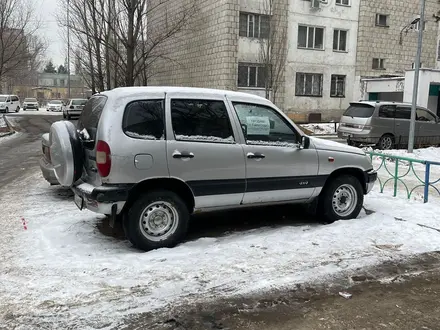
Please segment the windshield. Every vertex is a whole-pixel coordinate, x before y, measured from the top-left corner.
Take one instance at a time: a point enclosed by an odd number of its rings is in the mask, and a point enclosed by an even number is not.
[[[372,116],[374,112],[375,108],[376,107],[366,104],[351,104],[348,109],[345,111],[344,116],[354,117],[363,118],[368,118]]]
[[[6,97],[2,96],[0,96],[0,102],[5,102],[6,101]]]
[[[80,100],[72,100],[71,103],[73,105],[85,105],[87,101],[88,100],[82,99]]]
[[[36,102],[38,101],[34,98],[25,98],[24,102]]]
[[[51,104],[61,104],[63,103],[59,100],[54,100],[49,102]]]

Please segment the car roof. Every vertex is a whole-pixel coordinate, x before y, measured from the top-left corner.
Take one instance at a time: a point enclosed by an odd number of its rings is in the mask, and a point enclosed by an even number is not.
[[[411,103],[404,102],[386,101],[361,101],[357,102],[350,102],[350,104],[365,104],[369,105],[374,106],[378,104],[383,105],[411,105]]]
[[[192,87],[161,86],[147,86],[143,87],[121,87],[100,93],[94,95],[107,95],[116,98],[126,96],[133,96],[137,94],[144,93],[190,93],[207,94],[219,96],[232,96],[240,97],[253,98],[256,100],[263,100],[268,101],[265,98],[255,95],[247,93],[227,90]]]

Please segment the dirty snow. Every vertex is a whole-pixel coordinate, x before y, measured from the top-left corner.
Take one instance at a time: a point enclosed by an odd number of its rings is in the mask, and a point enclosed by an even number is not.
[[[292,289],[298,283],[328,280],[342,272],[352,272],[361,267],[371,266],[384,261],[440,249],[440,232],[416,224],[422,224],[440,227],[439,203],[424,204],[392,197],[374,192],[366,197],[366,208],[377,212],[368,216],[362,213],[358,220],[336,222],[327,226],[309,223],[301,225],[292,219],[292,225],[259,228],[242,232],[225,233],[216,237],[204,237],[183,243],[175,248],[142,253],[132,248],[127,241],[106,237],[95,228],[102,217],[88,211],[78,211],[71,198],[65,198],[66,191],[58,187],[49,187],[38,173],[8,188],[8,200],[2,202],[3,238],[0,244],[1,266],[0,277],[0,324],[12,327],[19,321],[24,322],[17,329],[29,329],[32,322],[48,322],[53,329],[100,327],[115,325],[121,318],[130,314],[157,310],[168,305],[260,292],[287,287]],[[20,215],[25,217],[28,229],[24,231]],[[396,246],[393,250],[382,246]],[[398,222],[395,217],[404,218]],[[246,221],[241,217],[236,221]]]
[[[9,141],[18,137],[22,135],[24,133],[19,132],[15,132],[12,134],[7,133],[6,135],[1,135],[1,132],[0,135],[0,144],[4,143],[5,142]]]
[[[234,137],[230,136],[227,138],[222,138],[214,136],[190,135],[192,136],[182,135],[176,135],[176,140],[189,141],[199,141],[216,142],[227,143],[231,144],[235,143]]]
[[[311,131],[316,135],[334,135],[338,133],[335,130],[335,123],[322,123],[320,124],[301,124],[301,126]],[[338,122],[336,125],[336,129],[338,128],[339,124]]]
[[[3,117],[4,116],[0,116],[0,128],[3,127],[7,127],[7,125]]]

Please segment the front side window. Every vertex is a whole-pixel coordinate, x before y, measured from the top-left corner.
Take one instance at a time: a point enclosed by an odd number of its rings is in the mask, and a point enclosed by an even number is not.
[[[296,75],[296,82],[295,84],[296,96],[313,96],[322,97],[322,86],[323,76],[322,74],[306,73],[299,73],[299,71]]]
[[[266,71],[264,67],[260,65],[248,64],[242,63],[238,63],[238,87],[253,87],[264,88],[266,83],[266,77],[265,73]]]
[[[324,28],[318,27],[299,25],[298,28],[298,48],[316,49],[320,50],[324,49]]]
[[[123,120],[123,130],[125,134],[133,138],[136,138],[150,140],[160,140],[165,138],[164,129],[165,125],[164,120],[164,100],[141,100],[139,101],[135,101],[128,104],[125,110]]]
[[[345,30],[340,30],[336,29],[334,30],[333,43],[333,50],[335,51],[339,51],[343,52],[347,51],[347,31]]]
[[[331,85],[330,96],[333,97],[337,97],[344,98],[345,96],[345,88],[346,76],[344,75],[332,75],[331,78]]]
[[[245,103],[234,103],[234,107],[243,130],[248,145],[264,145],[285,146],[297,143],[298,139],[297,133],[293,129],[281,115],[275,110],[265,106]]]
[[[183,141],[191,141],[215,143],[234,143],[234,139],[229,116],[225,105],[223,101],[211,100],[199,100],[171,99],[171,113],[173,130],[176,140]]]
[[[417,109],[416,111],[416,115],[417,121],[428,122],[433,122],[435,123],[437,121],[435,116],[427,111],[423,109]]]
[[[269,16],[265,15],[246,13],[240,13],[239,22],[239,36],[245,37],[256,38],[268,38],[269,34]]]

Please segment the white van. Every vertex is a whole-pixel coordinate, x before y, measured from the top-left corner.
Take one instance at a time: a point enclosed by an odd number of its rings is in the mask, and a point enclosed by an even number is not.
[[[0,95],[0,112],[6,112],[4,113],[11,112],[19,112],[20,108],[20,101],[17,95]]]

